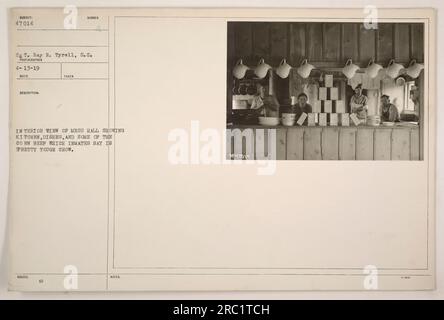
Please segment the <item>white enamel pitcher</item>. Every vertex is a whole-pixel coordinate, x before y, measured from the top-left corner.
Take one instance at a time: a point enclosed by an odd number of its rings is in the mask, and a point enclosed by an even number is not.
[[[365,72],[368,77],[373,79],[374,78],[378,75],[379,71],[383,68],[382,66],[376,63],[375,62],[373,58],[369,63],[366,69],[366,72]]]
[[[299,67],[298,66],[297,73],[303,78],[308,78],[308,77],[313,69],[314,69],[314,66],[310,64],[309,64],[307,59],[304,59]]]
[[[284,79],[288,77],[292,67],[286,62],[286,59],[283,59],[280,63],[277,69],[276,70],[276,74],[280,77]]]
[[[410,63],[408,68],[407,69],[407,73],[410,77],[415,79],[416,78],[420,75],[421,71],[424,69],[424,65],[422,64],[417,63],[416,60],[412,60]]]
[[[391,59],[386,69],[386,73],[390,78],[394,79],[398,76],[400,72],[404,67],[400,64],[396,63],[394,59]]]
[[[263,58],[259,61],[259,62],[257,66],[254,71],[255,75],[259,78],[261,79],[265,77],[270,69],[271,69],[271,66],[266,63],[265,62]]]
[[[353,78],[356,73],[359,69],[359,66],[353,64],[352,59],[348,59],[343,69],[342,70],[343,74],[349,79]]]
[[[245,77],[246,72],[249,68],[243,64],[243,62],[241,58],[240,60],[238,60],[234,68],[233,69],[233,76],[238,79],[241,79]]]

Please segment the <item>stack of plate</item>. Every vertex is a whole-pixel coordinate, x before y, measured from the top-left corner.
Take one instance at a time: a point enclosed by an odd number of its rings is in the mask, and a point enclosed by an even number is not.
[[[296,114],[292,113],[282,113],[282,124],[285,126],[293,126],[295,124],[296,118]]]
[[[380,116],[376,115],[369,115],[371,116],[367,116],[367,120],[366,124],[370,126],[379,126],[381,122],[381,120]]]
[[[260,125],[269,126],[275,126],[279,125],[279,118],[273,117],[259,117],[258,120]]]
[[[236,110],[243,110],[248,108],[248,105],[246,100],[233,99],[233,109]]]

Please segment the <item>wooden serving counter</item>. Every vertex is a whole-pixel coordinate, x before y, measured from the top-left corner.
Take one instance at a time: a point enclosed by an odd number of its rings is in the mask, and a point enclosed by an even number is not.
[[[236,144],[233,137],[227,140],[227,156],[233,159],[258,159],[262,158],[271,159],[271,155],[268,151],[270,145],[267,138],[275,133],[267,129],[275,129],[276,145],[276,160],[422,160],[419,125],[399,124],[395,126],[352,126],[348,127],[334,126],[312,126],[296,126],[292,127],[278,126],[271,127],[256,125],[231,125],[226,128],[232,133],[243,134],[242,142]],[[251,137],[251,133],[254,137],[253,146],[247,147],[246,139]],[[249,135],[246,135],[245,129],[251,129]]]

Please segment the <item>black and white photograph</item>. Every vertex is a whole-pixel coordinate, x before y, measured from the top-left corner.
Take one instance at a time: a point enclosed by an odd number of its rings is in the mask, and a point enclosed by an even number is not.
[[[424,123],[427,111],[423,97],[427,94],[424,79],[427,72],[424,62],[424,23],[407,23],[297,22],[231,21],[227,24],[227,158],[241,160],[265,159],[294,160],[423,160]]]
[[[443,69],[439,63],[442,38],[438,42],[443,10],[399,4],[325,4],[323,8],[310,4],[239,7],[165,7],[83,6],[76,0],[65,6],[4,7],[3,61],[5,65],[2,108],[4,123],[4,207],[0,229],[0,297],[14,298],[111,299],[127,296],[141,298],[185,298],[186,302],[174,302],[161,319],[260,316],[277,319],[277,308],[263,301],[269,298],[291,299],[444,297],[444,247],[437,241],[442,234],[442,196],[443,171],[439,166],[442,155],[442,110],[439,106]],[[228,302],[210,306],[190,301],[197,297],[208,301],[220,296]]]

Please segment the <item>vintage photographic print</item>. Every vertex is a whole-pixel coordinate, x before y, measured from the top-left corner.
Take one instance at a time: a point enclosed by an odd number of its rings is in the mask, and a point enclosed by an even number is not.
[[[258,159],[297,160],[423,160],[424,123],[427,110],[424,100],[427,89],[424,84],[425,69],[424,60],[424,23],[404,23],[302,22],[229,21],[227,27],[227,158],[247,160]]]
[[[10,160],[8,205],[10,242],[8,284],[11,291],[85,292],[162,291],[193,291],[434,290],[435,286],[435,259],[436,57],[436,17],[433,9],[374,9],[378,16],[369,22],[364,8],[346,9],[321,9],[235,8],[231,9],[89,8],[66,7],[55,8],[16,8],[9,10],[10,124]]]

